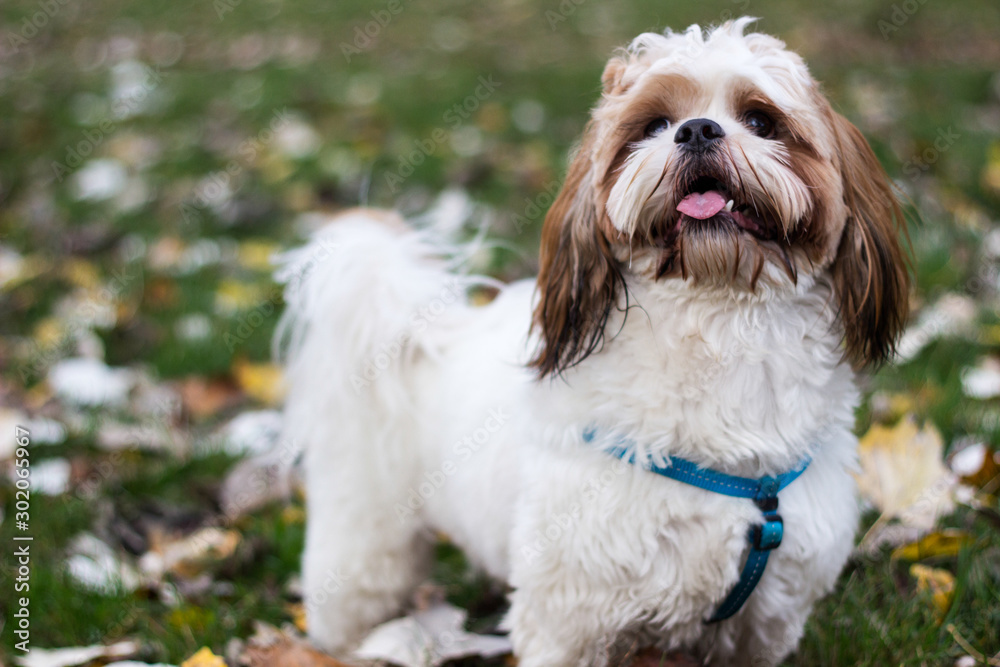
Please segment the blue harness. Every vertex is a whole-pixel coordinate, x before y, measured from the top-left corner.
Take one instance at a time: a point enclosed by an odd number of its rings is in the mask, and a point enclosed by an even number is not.
[[[778,493],[801,475],[811,462],[810,458],[806,458],[793,470],[773,477],[769,476],[754,479],[736,476],[700,467],[696,464],[680,457],[670,456],[668,466],[651,465],[646,469],[662,476],[702,489],[730,497],[752,499],[762,512],[764,523],[752,526],[748,534],[750,550],[739,581],[707,623],[714,623],[727,619],[739,611],[757,585],[764,571],[771,551],[780,545],[783,537],[783,519],[778,513]],[[605,451],[628,463],[634,463],[634,444],[623,438],[618,445]],[[583,434],[584,441],[590,443],[594,440],[597,430],[589,427]]]

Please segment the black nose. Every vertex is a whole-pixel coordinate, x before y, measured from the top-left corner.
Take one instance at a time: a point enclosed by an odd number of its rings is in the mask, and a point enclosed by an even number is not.
[[[724,131],[718,123],[706,118],[699,118],[687,121],[680,126],[675,134],[674,141],[688,149],[699,152],[705,151],[725,135]]]

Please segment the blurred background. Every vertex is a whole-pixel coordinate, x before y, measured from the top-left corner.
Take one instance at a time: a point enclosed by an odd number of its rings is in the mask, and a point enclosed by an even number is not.
[[[235,661],[259,622],[301,630],[304,622],[297,574],[304,516],[290,464],[297,454],[275,442],[282,388],[268,346],[283,301],[270,276],[270,256],[303,240],[327,212],[361,204],[398,207],[410,215],[433,211],[495,241],[475,259],[475,269],[509,280],[533,274],[539,227],[599,89],[599,75],[609,54],[640,32],[715,23],[748,14],[805,58],[834,104],[866,134],[906,203],[917,273],[913,319],[897,364],[863,380],[866,396],[857,425],[866,453],[867,540],[831,597],[817,610],[793,665],[999,664],[1000,548],[995,451],[1000,443],[1000,318],[997,314],[1000,256],[1000,8],[994,0],[607,2],[595,0],[499,0],[490,3],[396,0],[182,0],[166,3],[107,0],[6,0],[0,7],[0,492],[4,560],[13,535],[32,535],[31,646],[55,648],[132,640],[139,658],[178,664],[204,646]],[[442,542],[435,577],[440,593],[471,612],[470,629],[492,631],[503,608],[501,592],[466,569],[460,555]],[[15,522],[14,428],[30,431],[30,524]],[[13,567],[0,572],[3,661],[15,657]],[[470,658],[467,665],[503,664]]]

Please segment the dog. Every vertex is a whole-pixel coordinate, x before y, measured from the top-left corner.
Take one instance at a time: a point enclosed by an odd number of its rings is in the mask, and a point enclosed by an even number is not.
[[[886,175],[860,131],[832,108],[800,57],[773,36],[746,31],[752,19],[741,18],[714,28],[643,34],[611,58],[602,74],[602,92],[543,226],[538,279],[505,285],[488,305],[474,305],[466,294],[481,280],[463,273],[461,248],[429,229],[414,229],[388,210],[356,209],[342,213],[303,247],[284,254],[277,276],[288,284],[279,336],[286,358],[285,437],[304,445],[308,519],[303,569],[309,636],[331,654],[347,653],[377,624],[398,615],[429,571],[434,543],[443,533],[480,569],[511,587],[505,622],[520,667],[612,666],[637,647],[686,652],[711,665],[775,665],[796,648],[813,604],[832,589],[852,549],[859,513],[852,470],[856,463],[856,373],[889,360],[907,316],[909,277],[904,219]],[[751,480],[757,490],[738,498],[725,493],[732,480]],[[759,481],[793,479],[784,490],[759,495]]]

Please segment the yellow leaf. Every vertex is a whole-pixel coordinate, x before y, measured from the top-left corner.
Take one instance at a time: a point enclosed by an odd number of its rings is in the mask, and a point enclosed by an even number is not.
[[[90,289],[97,289],[100,285],[100,275],[98,270],[94,264],[80,259],[70,258],[62,266],[62,275],[71,283],[75,286]]]
[[[260,304],[264,299],[264,290],[261,286],[250,284],[246,282],[228,279],[222,281],[218,286],[215,297],[215,306],[218,313],[226,315],[230,315],[244,310],[248,310]]]
[[[180,667],[227,667],[224,659],[216,655],[207,647],[203,647],[196,653],[182,663]]]
[[[249,240],[240,244],[238,249],[237,256],[239,264],[246,268],[257,271],[268,272],[272,270],[271,258],[279,249],[279,245],[263,240]]]
[[[931,533],[916,542],[899,547],[893,551],[891,558],[914,561],[943,556],[955,556],[963,546],[967,545],[972,542],[968,535],[962,531],[950,529]]]
[[[39,347],[45,349],[50,349],[56,347],[66,341],[68,337],[68,333],[64,322],[54,317],[46,317],[37,323],[32,333],[32,337]]]
[[[285,605],[285,610],[292,619],[295,626],[300,632],[305,633],[307,632],[307,618],[305,608],[303,603],[294,603]]]
[[[979,331],[979,341],[985,345],[996,346],[1000,346],[1000,325],[997,324],[982,326]]]
[[[883,513],[884,518],[898,518],[905,524],[923,530],[930,530],[934,527],[937,517],[951,511],[954,506],[952,495],[956,483],[955,476],[944,466],[942,458],[943,443],[940,434],[931,423],[919,429],[913,416],[906,416],[893,428],[876,424],[861,439],[859,445],[860,474],[855,475],[861,494]]]
[[[994,142],[990,147],[988,160],[981,175],[981,181],[983,186],[996,192],[1000,192],[1000,142]]]
[[[281,368],[275,364],[263,363],[254,363],[238,358],[233,364],[233,374],[239,386],[246,394],[263,403],[273,405],[279,404],[284,395],[284,384]]]
[[[281,516],[282,520],[285,524],[300,524],[304,522],[305,518],[305,511],[301,506],[293,505],[289,505],[283,509]]]
[[[950,607],[954,595],[955,583],[954,577],[949,571],[938,568],[933,568],[918,564],[913,564],[910,569],[910,574],[917,579],[917,590],[923,592],[930,592],[940,622]]]

